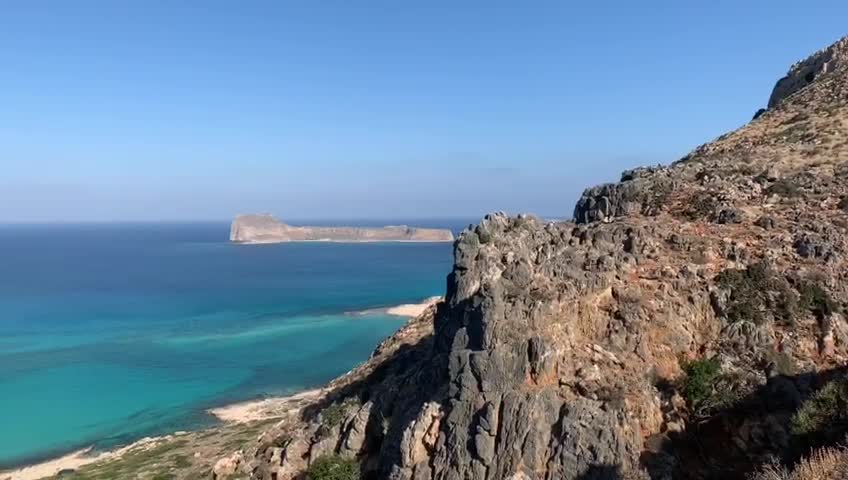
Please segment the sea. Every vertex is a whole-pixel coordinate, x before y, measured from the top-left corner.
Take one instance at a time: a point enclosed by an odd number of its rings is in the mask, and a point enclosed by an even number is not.
[[[237,245],[228,243],[228,222],[198,223],[147,223],[0,225],[0,469],[36,462],[90,446],[105,450],[148,436],[207,427],[217,421],[205,412],[208,408],[266,396],[285,395],[323,384],[367,359],[373,348],[407,320],[382,313],[379,308],[408,303],[443,294],[452,262],[452,246],[448,243],[290,243],[270,245]],[[348,225],[410,224],[459,230],[470,223],[464,220],[341,222]]]

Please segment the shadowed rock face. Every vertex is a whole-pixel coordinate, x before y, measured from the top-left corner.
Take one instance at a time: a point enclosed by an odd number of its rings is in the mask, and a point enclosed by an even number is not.
[[[231,224],[230,241],[238,243],[256,244],[261,243],[278,243],[294,241],[376,242],[391,241],[446,242],[455,240],[450,230],[421,228],[402,226],[389,226],[377,228],[351,227],[325,227],[291,226],[283,223],[271,215],[238,215]]]
[[[631,478],[742,479],[773,455],[788,459],[811,441],[794,435],[789,422],[794,411],[835,371],[848,362],[848,325],[843,314],[848,298],[848,75],[841,66],[787,96],[751,123],[699,148],[673,165],[625,171],[620,182],[587,189],[575,208],[575,222],[545,223],[532,216],[490,215],[458,237],[444,302],[388,340],[368,363],[331,385],[332,394],[296,419],[284,422],[252,445],[240,470],[256,479],[296,479],[318,456],[339,455],[358,459],[365,478],[413,479],[627,479]],[[697,403],[684,381],[687,362],[711,358],[717,372]]]

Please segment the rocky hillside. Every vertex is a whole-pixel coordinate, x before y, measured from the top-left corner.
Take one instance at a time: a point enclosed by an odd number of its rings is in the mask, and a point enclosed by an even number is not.
[[[217,465],[216,476],[262,479],[318,478],[459,479],[743,479],[775,461],[790,466],[812,449],[841,441],[848,427],[848,386],[842,370],[848,359],[848,324],[843,314],[848,298],[848,69],[848,41],[843,40],[795,66],[776,86],[768,109],[749,124],[697,149],[672,165],[625,171],[620,182],[587,189],[575,207],[574,222],[544,223],[531,216],[490,215],[458,237],[444,303],[387,342],[371,361],[332,385],[332,394],[266,432],[259,440]]]

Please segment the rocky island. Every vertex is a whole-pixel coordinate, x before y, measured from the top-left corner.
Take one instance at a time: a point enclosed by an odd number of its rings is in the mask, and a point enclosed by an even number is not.
[[[324,226],[293,226],[285,224],[270,214],[250,214],[248,215],[238,215],[231,224],[230,242],[246,244],[262,244],[301,241],[364,242],[387,242],[394,241],[417,242],[450,242],[454,240],[452,232],[446,229],[420,228],[403,225],[397,226],[372,227]]]

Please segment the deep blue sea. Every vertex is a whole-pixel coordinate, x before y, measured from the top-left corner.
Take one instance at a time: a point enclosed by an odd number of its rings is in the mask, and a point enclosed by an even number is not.
[[[210,407],[266,395],[284,394],[320,385],[364,361],[378,342],[396,330],[406,320],[377,313],[356,316],[352,312],[411,302],[443,293],[452,261],[451,244],[395,243],[293,243],[273,245],[229,245],[228,223],[160,224],[14,225],[0,226],[0,466],[10,466],[39,460],[90,445],[105,449],[145,436],[201,427],[215,421],[203,412]],[[416,225],[461,229],[468,221],[417,222]],[[395,220],[376,224],[403,223]]]

